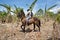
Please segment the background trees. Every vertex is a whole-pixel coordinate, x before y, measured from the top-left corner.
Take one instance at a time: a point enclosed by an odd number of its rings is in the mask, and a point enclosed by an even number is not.
[[[7,11],[4,10],[4,11],[1,12],[1,15],[2,17],[1,18],[3,17],[3,19],[5,19],[2,15],[3,13],[6,13],[6,20],[5,20],[6,22],[11,22],[14,21],[15,22],[15,21],[20,19],[19,16],[18,16],[21,10],[23,10],[24,9],[16,6],[16,5],[13,6],[16,8],[14,10],[12,10],[12,7],[6,4],[0,4],[0,6],[2,6],[2,7],[6,8]],[[11,13],[13,13],[11,14]],[[13,14],[13,15],[12,14]]]
[[[4,6],[2,7],[6,8],[7,12],[6,10],[7,16],[6,14],[7,18],[6,16],[6,22],[11,22],[12,21],[11,10],[11,6],[6,4],[0,4],[0,6]]]
[[[5,4],[0,4],[0,6],[4,7],[4,9],[5,7],[7,11],[5,11],[5,10],[0,12],[1,13],[0,16],[3,14],[6,15],[6,20],[7,22],[11,22],[12,20],[16,20],[20,19],[19,16],[18,16],[20,11],[24,9],[19,7],[18,8],[15,4],[14,6],[14,10],[11,9],[13,8],[9,5]],[[60,11],[56,14],[53,14],[55,13],[48,11],[57,6],[57,4],[52,5],[51,7],[47,8],[47,3],[45,6],[45,10],[41,9],[41,8],[38,10],[37,11],[35,14],[36,18],[38,15],[39,18],[41,16],[45,18],[45,20],[50,18],[52,19],[55,18],[53,19],[58,20],[59,15]],[[32,12],[33,10],[35,5],[38,0],[34,0],[30,6],[29,4],[29,8]],[[4,19],[4,15],[3,17],[0,18]],[[11,15],[11,11],[12,13],[14,15]],[[58,15],[58,16],[57,17],[57,15]],[[37,16],[36,16],[36,15],[37,15]]]
[[[3,12],[1,11],[0,11],[0,20],[3,24],[6,20],[7,14],[4,10]]]

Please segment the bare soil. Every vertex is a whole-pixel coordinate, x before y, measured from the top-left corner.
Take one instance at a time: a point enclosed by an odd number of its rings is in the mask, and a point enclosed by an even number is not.
[[[52,26],[53,22],[52,20],[49,21],[41,24],[41,28],[39,29],[41,29],[39,33],[38,28],[39,27],[36,27],[36,31],[33,31],[33,25],[27,26],[26,27],[26,32],[24,33],[20,27],[21,25],[21,21],[17,26],[17,23],[9,23],[1,24],[0,22],[0,40],[47,40],[47,39],[52,37],[53,24]],[[43,21],[42,20],[42,22],[43,22]]]

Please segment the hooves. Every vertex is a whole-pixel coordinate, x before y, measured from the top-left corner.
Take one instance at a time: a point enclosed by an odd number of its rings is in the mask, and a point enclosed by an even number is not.
[[[33,30],[29,29],[31,30],[26,29],[28,30],[23,30],[20,32],[33,32],[31,31],[36,32],[41,32],[38,30]]]
[[[32,29],[28,28],[26,30],[23,28],[22,27],[22,32],[32,32],[30,31],[36,32],[40,32],[40,30],[34,30],[36,29],[30,30]]]

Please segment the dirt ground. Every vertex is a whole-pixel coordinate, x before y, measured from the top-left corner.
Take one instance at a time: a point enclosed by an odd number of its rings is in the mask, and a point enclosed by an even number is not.
[[[21,23],[20,22],[17,26],[17,23],[10,23],[6,24],[8,23],[2,24],[0,22],[0,40],[47,40],[47,39],[52,37],[53,24],[52,26],[53,22],[52,20],[49,21],[41,24],[41,28],[39,29],[41,29],[39,33],[37,26],[36,29],[36,31],[33,31],[33,25],[27,26],[26,27],[26,32],[25,33],[21,30],[20,25],[21,27]]]

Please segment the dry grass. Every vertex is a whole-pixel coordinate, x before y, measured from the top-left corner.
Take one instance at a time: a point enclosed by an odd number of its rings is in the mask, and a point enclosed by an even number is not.
[[[19,23],[20,25],[16,26],[18,25],[15,23],[10,23],[6,24],[8,23],[2,24],[0,24],[0,40],[46,40],[52,36],[52,32],[53,28],[52,23],[54,22],[51,20],[48,22],[46,22],[40,25],[43,25],[41,27],[41,31],[39,33],[38,30],[37,26],[36,29],[37,31],[35,33],[33,30],[33,26],[31,24],[28,28],[28,26],[26,27],[26,31],[25,34],[22,30],[21,32],[20,24],[21,26],[21,23]],[[30,30],[32,31],[27,31]],[[29,30],[29,28],[30,28],[30,29]]]

